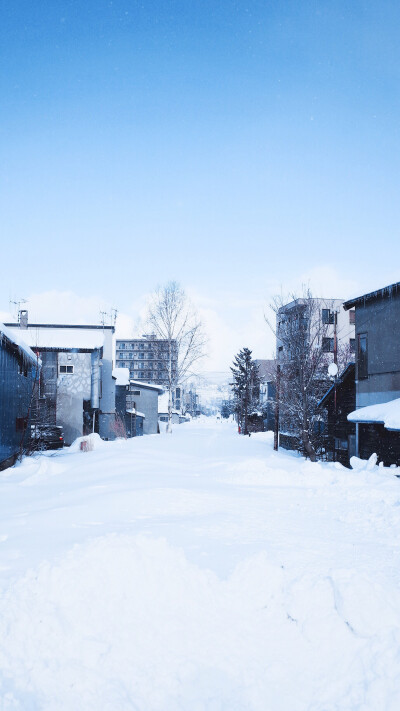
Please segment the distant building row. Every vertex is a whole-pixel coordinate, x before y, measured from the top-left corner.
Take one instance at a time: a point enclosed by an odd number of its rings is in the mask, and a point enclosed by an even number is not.
[[[28,445],[31,424],[61,425],[65,443],[69,446],[76,438],[96,432],[104,439],[109,440],[121,436],[133,437],[143,434],[156,434],[159,430],[159,421],[163,417],[161,396],[164,390],[166,380],[163,366],[176,368],[176,347],[173,343],[170,356],[164,359],[165,342],[155,343],[154,336],[132,341],[117,341],[116,360],[118,368],[114,368],[113,326],[90,325],[29,324],[27,311],[21,311],[18,323],[0,325],[0,467],[9,465]],[[182,421],[182,411],[197,415],[198,403],[194,389],[184,390],[176,385],[173,391],[174,410],[178,413],[178,421]],[[123,359],[118,354],[128,352],[136,357]],[[137,369],[135,365],[140,363],[147,361],[146,368]],[[157,352],[160,365],[155,366]]]

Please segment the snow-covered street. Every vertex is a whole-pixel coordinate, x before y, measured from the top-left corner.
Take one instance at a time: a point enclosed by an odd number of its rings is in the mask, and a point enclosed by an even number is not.
[[[390,470],[374,467],[351,471],[334,464],[312,464],[294,455],[273,452],[271,433],[239,437],[233,424],[209,418],[176,427],[172,435],[151,436],[107,443],[97,440],[94,451],[83,453],[77,447],[24,460],[21,465],[1,473],[0,709],[7,711],[398,711],[400,705],[400,482]]]

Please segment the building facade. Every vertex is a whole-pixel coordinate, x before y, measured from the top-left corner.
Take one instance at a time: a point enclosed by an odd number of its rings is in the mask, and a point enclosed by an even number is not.
[[[176,381],[177,369],[177,345],[174,340],[171,344],[171,348],[168,340],[158,339],[154,334],[150,334],[138,339],[116,339],[116,354],[115,363],[117,368],[129,368],[131,378],[137,381],[152,382],[162,386],[167,386],[169,381],[169,369],[171,368],[172,381]]]
[[[139,434],[158,434],[158,404],[159,396],[164,392],[162,387],[154,384],[131,380],[128,369],[116,368],[113,373],[116,384],[117,411],[126,424],[127,432],[131,432],[130,436],[136,436]],[[136,421],[136,417],[142,418],[142,422]],[[139,424],[141,431],[137,430]]]
[[[0,470],[13,464],[17,456],[29,447],[30,437],[31,405],[38,382],[40,363],[36,354],[28,347],[22,344],[8,328],[0,324]]]
[[[70,445],[76,438],[94,431],[104,439],[114,439],[115,407],[115,382],[112,377],[113,335],[115,327],[94,325],[29,324],[27,319],[17,324],[7,324],[10,332],[22,335],[33,350],[38,353],[42,362],[38,391],[33,404],[33,415],[37,423],[60,425],[63,429],[65,445]]]
[[[327,355],[327,362],[333,359],[335,348],[335,337],[337,342],[338,356],[342,358],[344,366],[353,359],[356,347],[355,336],[355,312],[352,308],[346,313],[344,309],[344,300],[334,299],[312,298],[312,309],[307,304],[307,299],[299,298],[281,307],[277,313],[276,322],[277,348],[277,360],[280,364],[291,356],[287,351],[286,340],[284,334],[287,328],[306,328],[304,313],[311,310],[313,314],[313,321],[310,334],[311,339],[318,339],[316,345],[321,345],[322,349]]]
[[[277,415],[279,430],[279,444],[285,448],[296,449],[314,457],[323,454],[323,441],[326,424],[323,412],[318,409],[318,403],[326,391],[329,380],[328,368],[335,361],[341,373],[354,358],[355,342],[355,313],[353,309],[347,314],[343,309],[344,300],[307,297],[294,300],[278,309],[276,316],[277,358],[277,374],[276,389],[279,406]]]
[[[375,453],[386,464],[400,464],[400,428],[397,424],[390,426],[384,421],[385,404],[400,399],[400,282],[398,282],[348,301],[344,305],[345,310],[355,310],[356,365],[355,382],[355,412],[349,414],[349,419],[356,424],[356,454],[364,459]]]
[[[400,282],[348,301],[344,305],[344,310],[355,310],[356,368],[356,409],[389,401],[400,397]]]

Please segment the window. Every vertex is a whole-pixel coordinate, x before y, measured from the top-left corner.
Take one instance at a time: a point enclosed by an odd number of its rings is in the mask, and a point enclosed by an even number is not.
[[[141,393],[140,390],[135,390],[130,388],[130,390],[132,394],[132,395],[136,396],[140,396]]]
[[[351,353],[355,353],[356,349],[355,343],[356,344],[355,338],[351,338],[350,341],[350,351]]]
[[[355,323],[355,311],[354,309],[349,311],[349,323],[352,325],[356,324]]]
[[[28,375],[28,371],[27,366],[23,361],[22,358],[19,362],[19,366],[18,370],[19,374],[24,376],[25,377],[29,376]]]
[[[327,337],[323,337],[322,340],[322,351],[326,353],[329,353],[334,351],[334,338]]]
[[[27,417],[17,417],[16,420],[16,431],[18,432],[22,432],[26,430],[28,421]]]
[[[338,450],[348,450],[348,441],[347,439],[335,438],[335,449]]]
[[[357,355],[358,375],[358,379],[364,379],[368,377],[368,345],[367,334],[358,334],[358,351]]]
[[[119,346],[120,349],[125,349],[126,346],[125,343],[120,343]]]
[[[322,323],[325,324],[334,324],[334,313],[329,310],[331,309],[322,309]]]
[[[74,366],[72,365],[61,365],[60,364],[59,369],[60,374],[73,374],[74,370]]]

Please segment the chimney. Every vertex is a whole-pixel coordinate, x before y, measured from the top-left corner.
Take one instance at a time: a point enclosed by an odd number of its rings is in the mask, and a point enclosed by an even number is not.
[[[19,313],[19,325],[21,329],[27,329],[28,327],[28,310],[20,310]]]

